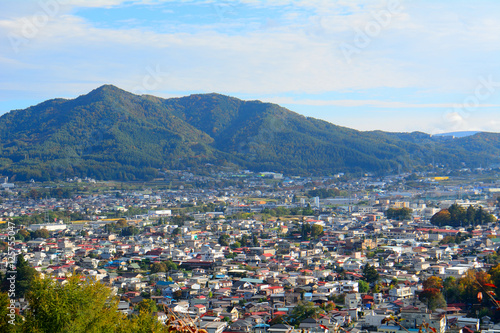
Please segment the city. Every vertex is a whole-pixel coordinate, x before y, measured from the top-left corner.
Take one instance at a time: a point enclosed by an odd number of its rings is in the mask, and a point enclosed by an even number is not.
[[[462,170],[458,173],[437,167],[435,171],[384,176],[367,175],[356,177],[340,174],[330,177],[291,177],[269,172],[255,173],[247,170],[225,171],[209,176],[198,176],[186,171],[165,171],[164,178],[142,183],[106,182],[77,178],[55,183],[3,183],[1,211],[4,234],[2,262],[7,265],[19,256],[43,276],[54,278],[63,285],[73,274],[102,282],[119,298],[119,311],[132,316],[145,302],[154,309],[154,315],[160,323],[165,323],[170,312],[190,318],[195,326],[208,332],[316,332],[341,331],[399,332],[420,328],[425,323],[440,332],[495,330],[498,318],[489,297],[496,301],[494,281],[500,277],[494,268],[500,263],[497,217],[499,212],[500,181],[498,169]],[[452,206],[475,215],[475,221],[465,219],[458,225],[437,225],[441,211],[452,211]],[[30,306],[23,297],[15,297],[15,306],[20,315]],[[481,304],[477,299],[477,293],[485,293]],[[467,278],[472,285],[464,288]]]

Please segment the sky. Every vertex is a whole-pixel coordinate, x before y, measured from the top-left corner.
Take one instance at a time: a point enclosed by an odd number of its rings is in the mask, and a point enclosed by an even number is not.
[[[180,0],[176,1],[146,0],[1,0],[0,12],[0,114],[16,109],[22,109],[52,98],[74,98],[107,83],[137,94],[149,94],[166,98],[215,92],[247,100],[260,100],[279,104],[295,112],[359,130],[381,130],[395,132],[422,131],[431,134],[460,131],[481,131],[500,132],[500,1],[390,0],[385,1],[335,0]]]

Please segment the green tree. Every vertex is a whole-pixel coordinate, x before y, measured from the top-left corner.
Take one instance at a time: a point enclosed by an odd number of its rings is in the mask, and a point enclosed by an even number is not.
[[[128,225],[126,219],[122,218],[123,219],[119,219],[116,223],[116,226],[119,228],[123,228],[127,226]]]
[[[25,229],[19,229],[18,233],[23,237],[24,241],[29,241],[31,239],[31,235],[29,231]]]
[[[314,303],[305,301],[300,301],[293,309],[289,316],[287,317],[287,321],[291,324],[297,327],[304,320],[308,318],[318,318],[319,314],[325,312],[321,308],[317,307]]]
[[[253,246],[258,247],[260,246],[260,243],[258,239],[257,235],[254,234],[252,238],[252,240]]]
[[[323,230],[323,226],[322,226],[318,224],[313,224],[311,228],[311,236],[313,239],[317,239],[318,238],[324,234]]]
[[[104,228],[105,232],[110,233],[115,233],[116,231],[116,227],[114,223],[109,223],[104,226]]]
[[[44,228],[36,230],[32,233],[32,238],[43,238],[45,239],[50,237],[50,234],[48,230]]]
[[[180,290],[176,290],[173,294],[173,295],[177,301],[178,300],[182,297],[182,290],[178,289]]]
[[[452,226],[456,226],[460,225],[463,226],[467,225],[466,212],[465,208],[457,204],[452,204],[448,209],[450,215]]]
[[[117,311],[117,304],[118,300],[112,297],[110,289],[101,283],[89,280],[82,282],[79,276],[75,275],[67,279],[67,284],[63,285],[49,278],[44,279],[36,278],[30,291],[27,295],[27,299],[30,305],[26,314],[26,321],[23,327],[26,332],[48,332],[52,333],[65,332],[117,332],[119,328],[126,329],[127,323],[123,315]]]
[[[229,246],[229,244],[230,236],[226,234],[221,234],[218,239],[218,243],[222,246]]]
[[[154,300],[150,299],[144,299],[138,303],[137,306],[137,310],[140,312],[152,313],[158,311],[157,306]]]
[[[359,280],[358,283],[358,288],[360,293],[366,293],[368,292],[370,288],[369,287],[369,283],[365,281],[361,280]]]
[[[166,272],[167,269],[165,263],[161,262],[154,262],[151,266],[151,273]]]
[[[412,216],[412,212],[413,212],[410,208],[404,207],[402,208],[389,208],[386,212],[386,216],[388,219],[403,220],[410,220]]]
[[[458,283],[455,277],[447,277],[443,282],[443,295],[444,295],[447,302],[452,303],[461,302],[459,287],[458,288]]]
[[[480,225],[496,221],[496,219],[493,215],[488,213],[484,210],[482,206],[477,209],[472,206],[470,206],[466,209],[456,204],[453,204],[447,209],[442,210],[434,215],[431,219],[431,223],[435,225],[440,226],[448,225],[454,227],[460,227],[473,226]]]
[[[141,232],[136,228],[138,227],[133,226],[129,226],[122,229],[121,234],[123,236],[133,236],[138,234]]]
[[[446,302],[444,297],[442,293],[439,289],[435,288],[427,288],[429,289],[425,289],[419,294],[419,298],[423,303],[427,304],[427,306],[430,310],[434,310],[437,308],[445,308],[446,306]]]
[[[314,211],[311,207],[310,204],[307,204],[307,207],[303,209],[302,214],[303,215],[307,216],[314,215]]]
[[[167,273],[168,272],[173,270],[177,270],[178,269],[178,265],[173,262],[174,261],[168,260],[166,262],[165,260],[165,265]]]
[[[10,300],[14,298],[9,298],[8,293],[2,292],[0,294],[0,332],[21,332],[19,328],[22,323],[21,318],[19,316],[18,309],[15,308],[14,304],[12,304]]]
[[[466,213],[466,218],[467,222],[473,226],[475,226],[475,218],[476,212],[473,206],[471,205],[468,206]]]
[[[85,280],[82,276],[74,275],[67,279],[64,285],[49,278],[36,278],[33,282],[32,287],[27,294],[29,306],[25,313],[25,319],[21,327],[22,332],[45,333],[64,333],[68,332],[77,333],[101,333],[114,332],[119,333],[132,332],[157,333],[168,332],[168,328],[160,324],[152,314],[155,309],[149,302],[144,302],[139,308],[139,314],[129,319],[118,310],[118,301],[110,288],[99,282],[89,279]]]
[[[32,282],[39,273],[32,267],[29,264],[24,258],[24,257],[21,253],[17,258],[15,270],[15,274],[11,273],[7,273],[4,277],[2,283],[2,291],[9,292],[12,280],[16,281],[15,282],[15,289],[14,293],[16,298],[21,298],[25,296],[26,292],[30,289]],[[15,277],[15,280],[12,278]]]
[[[362,274],[365,281],[369,283],[374,283],[379,279],[379,275],[378,271],[374,267],[369,264],[366,264],[363,268]]]
[[[301,235],[303,239],[309,239],[309,235],[311,231],[311,225],[309,223],[304,222],[301,226]]]
[[[243,235],[242,235],[239,241],[241,244],[241,246],[245,247],[250,245],[248,237],[249,236],[245,234]]]
[[[172,217],[172,225],[183,226],[185,221],[189,218],[188,217],[184,215],[177,215]]]

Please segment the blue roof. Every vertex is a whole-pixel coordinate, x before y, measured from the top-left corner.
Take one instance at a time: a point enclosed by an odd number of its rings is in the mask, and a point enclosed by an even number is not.
[[[155,284],[158,286],[167,286],[175,283],[171,281],[159,281]]]
[[[264,282],[262,279],[245,278],[243,278],[239,280],[242,281],[256,284],[260,284]]]

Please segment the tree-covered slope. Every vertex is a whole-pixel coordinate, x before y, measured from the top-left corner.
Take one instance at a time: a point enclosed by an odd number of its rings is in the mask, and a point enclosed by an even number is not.
[[[53,99],[23,110],[12,111],[0,117],[0,173],[22,180],[31,179],[43,180],[76,176],[127,180],[152,178],[162,169],[184,169],[188,167],[196,171],[202,171],[205,164],[224,165],[229,164],[260,171],[274,171],[292,174],[330,174],[338,172],[387,172],[425,167],[432,162],[454,167],[487,165],[500,162],[500,135],[492,133],[480,133],[460,139],[436,138],[424,133],[390,133],[378,131],[362,132],[339,126],[317,119],[305,117],[274,104],[257,101],[245,101],[218,94],[204,94],[168,99],[144,95],[140,96],[132,94],[110,85],[105,85],[75,99]]]

